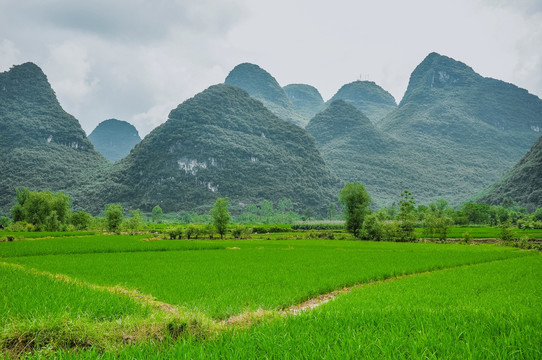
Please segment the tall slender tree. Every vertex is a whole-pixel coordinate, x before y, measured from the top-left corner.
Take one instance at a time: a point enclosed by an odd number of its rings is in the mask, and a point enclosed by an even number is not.
[[[231,218],[230,214],[227,208],[228,206],[229,200],[226,196],[226,198],[218,198],[215,203],[213,209],[211,209],[210,214],[213,219],[213,223],[217,231],[220,235],[222,239],[226,231],[229,222]]]
[[[357,237],[359,230],[363,227],[363,223],[366,215],[370,212],[368,208],[371,202],[371,198],[365,189],[364,185],[358,182],[348,182],[339,192],[339,201],[343,206],[346,223],[346,229]]]

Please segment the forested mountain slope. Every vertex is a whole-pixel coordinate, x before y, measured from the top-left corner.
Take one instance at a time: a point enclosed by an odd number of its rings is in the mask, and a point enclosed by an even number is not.
[[[329,104],[336,100],[343,100],[354,106],[370,119],[373,123],[377,123],[397,107],[395,100],[391,94],[373,82],[369,81],[357,81],[343,85],[331,99],[326,103]]]
[[[254,98],[260,101],[273,113],[282,119],[293,123],[303,128],[310,119],[307,119],[298,113],[294,106],[284,91],[273,76],[263,69],[256,65],[248,63],[244,63],[237,66],[230,72],[225,80],[225,84],[235,86],[245,90]]]
[[[510,198],[519,205],[525,207],[531,211],[542,207],[542,138],[541,136],[528,152],[515,165],[496,182],[487,189],[478,194],[477,201],[491,204],[500,205],[505,198]]]
[[[539,137],[542,126],[542,100],[524,90],[505,82],[480,76],[466,65],[447,57],[432,53],[425,58],[412,74],[404,97],[397,108],[378,124],[382,131],[408,145],[401,153],[400,161],[412,169],[411,173],[405,173],[395,179],[403,181],[402,186],[411,190],[425,201],[443,197],[455,203],[460,203],[490,185],[517,162]]]
[[[338,178],[328,169],[318,151],[313,138],[302,129],[277,117],[258,101],[251,98],[247,92],[236,87],[222,84],[213,86],[183,103],[171,112],[168,120],[145,137],[127,157],[115,164],[117,168],[114,177],[119,185],[111,201],[120,202],[129,207],[148,210],[158,204],[166,211],[189,210],[203,204],[210,204],[218,197],[229,197],[233,206],[260,202],[264,199],[275,201],[287,198],[292,200],[296,209],[301,210],[310,207],[316,210],[325,209],[329,203],[336,200],[339,183]]]
[[[88,200],[83,194],[89,187],[102,181],[108,169],[108,164],[105,158],[97,152],[87,138],[77,119],[65,112],[60,105],[45,75],[39,67],[32,63],[14,66],[8,71],[0,74],[0,175],[0,211],[7,213],[15,200],[15,188],[24,186],[34,190],[64,191],[70,194],[76,208],[89,206]]]
[[[283,88],[288,97],[297,111],[306,119],[311,119],[319,112],[323,110],[326,106],[320,93],[315,87],[304,84],[289,84]]]

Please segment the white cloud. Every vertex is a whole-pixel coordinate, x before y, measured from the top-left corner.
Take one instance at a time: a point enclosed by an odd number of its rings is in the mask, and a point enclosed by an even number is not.
[[[9,69],[13,65],[20,63],[20,52],[17,48],[13,42],[7,39],[0,40],[0,69]]]
[[[230,70],[241,62],[253,62],[267,70],[283,85],[290,83],[307,83],[317,87],[327,100],[344,84],[361,78],[374,81],[392,93],[399,102],[407,86],[410,74],[429,52],[435,51],[464,62],[483,75],[512,82],[542,97],[542,7],[537,0],[464,0],[444,1],[424,0],[400,1],[338,0],[332,3],[320,0],[285,0],[263,1],[239,0],[156,0],[77,1],[67,0],[0,0],[0,66],[2,71],[17,63],[33,61],[45,71],[64,108],[78,118],[88,134],[99,122],[112,117],[133,122],[143,136],[158,124],[165,121],[170,110],[183,101],[210,86],[223,81]]]

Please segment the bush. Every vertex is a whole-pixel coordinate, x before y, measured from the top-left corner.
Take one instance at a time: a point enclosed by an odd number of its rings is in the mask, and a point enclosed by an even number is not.
[[[120,228],[124,218],[122,210],[122,206],[119,204],[110,204],[106,206],[105,215],[106,223],[106,227],[108,231],[118,233],[120,232]]]
[[[72,214],[71,215],[70,219],[70,223],[74,226],[76,230],[87,230],[89,227],[92,221],[92,216],[88,213],[83,211],[79,211]]]
[[[251,228],[244,226],[240,225],[236,225],[231,231],[232,236],[236,239],[248,239],[253,230]]]
[[[12,224],[12,220],[8,217],[4,216],[1,216],[0,219],[0,225],[2,228],[6,228]]]
[[[201,233],[200,228],[192,225],[191,225],[187,227],[186,230],[185,234],[188,240],[192,239],[190,238],[198,239],[198,237],[200,234]]]
[[[472,242],[472,238],[470,232],[466,231],[468,232],[463,233],[463,236],[462,243],[467,244],[471,244]]]
[[[166,231],[170,238],[170,239],[174,240],[175,239],[181,239],[183,234],[183,231],[181,227],[177,227],[169,229]]]
[[[363,228],[362,235],[362,239],[377,241],[382,241],[384,237],[384,233],[382,223],[378,219],[377,214],[372,214],[367,216],[364,223]]]
[[[333,240],[335,239],[335,235],[332,230],[316,231],[313,230],[305,234],[305,238],[310,239],[320,239]]]
[[[316,224],[295,224],[291,226],[292,230],[342,230],[346,229],[344,223],[320,223]],[[284,229],[280,229],[280,231],[285,231]],[[270,232],[272,231],[267,231]]]
[[[33,224],[28,223],[24,221],[20,221],[13,223],[9,226],[8,226],[7,230],[14,232],[31,232],[36,230],[36,229]]]

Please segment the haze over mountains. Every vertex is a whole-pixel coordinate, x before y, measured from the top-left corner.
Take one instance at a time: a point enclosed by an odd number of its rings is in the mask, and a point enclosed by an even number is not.
[[[139,134],[136,128],[128,122],[115,119],[110,119],[102,122],[96,127],[88,137],[96,149],[105,156],[108,160],[113,162],[121,159],[128,155],[130,151],[135,145],[141,141]]]
[[[15,187],[27,186],[32,189],[62,190],[70,194],[75,206],[97,214],[106,203],[118,202],[131,209],[151,210],[157,203],[166,211],[190,210],[211,204],[218,197],[230,197],[233,205],[242,207],[266,199],[276,201],[290,197],[299,211],[309,208],[321,211],[337,198],[337,191],[345,181],[358,181],[365,184],[376,205],[383,206],[398,202],[400,192],[405,189],[412,191],[419,204],[444,198],[455,204],[460,204],[495,182],[522,157],[539,137],[542,126],[542,100],[515,86],[495,79],[483,78],[466,65],[433,52],[413,71],[406,94],[398,106],[390,94],[374,83],[357,81],[343,86],[326,104],[317,89],[306,84],[291,84],[282,88],[270,74],[256,65],[244,63],[234,68],[222,85],[213,86],[181,104],[171,112],[167,121],[149,134],[127,155],[129,149],[111,156],[111,136],[119,140],[122,133],[137,140],[131,125],[114,120],[103,122],[95,131],[106,145],[104,152],[115,165],[107,161],[87,139],[77,120],[62,110],[45,76],[37,66],[29,63],[17,66],[0,75],[0,169],[3,176],[0,182],[0,212],[7,212],[15,199]],[[519,204],[540,207],[540,198],[533,195],[524,199],[517,195]],[[519,187],[536,194],[537,182],[533,188],[523,184]]]

